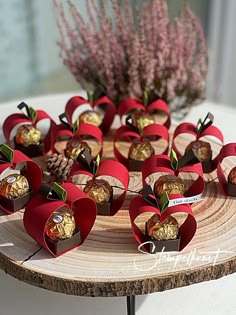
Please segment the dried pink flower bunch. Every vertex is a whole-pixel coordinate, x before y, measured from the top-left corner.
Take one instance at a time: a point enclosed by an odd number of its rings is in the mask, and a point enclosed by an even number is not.
[[[57,14],[57,20],[60,33],[60,41],[61,55],[65,64],[84,89],[94,89],[98,88],[115,102],[118,103],[128,97],[137,97],[142,98],[144,92],[149,94],[150,99],[161,97],[169,104],[171,110],[176,111],[183,108],[187,108],[196,102],[204,99],[208,62],[208,56],[202,27],[198,19],[193,13],[186,2],[181,13],[173,21],[169,19],[167,0],[157,0],[145,1],[141,8],[133,11],[129,0],[123,0],[123,6],[119,6],[120,0],[110,0],[110,7],[102,0],[99,8],[94,0],[86,0],[87,10],[87,22],[73,2],[68,1],[69,12],[68,17],[58,0],[54,0]]]

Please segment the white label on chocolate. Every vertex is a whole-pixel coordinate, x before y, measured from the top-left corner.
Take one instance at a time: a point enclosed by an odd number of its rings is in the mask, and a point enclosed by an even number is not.
[[[169,207],[183,204],[192,203],[198,202],[202,200],[203,200],[202,195],[203,194],[198,194],[200,195],[191,196],[193,197],[180,198],[169,200],[168,208]]]
[[[7,183],[10,184],[14,183],[16,181],[16,177],[12,176],[7,179]]]
[[[61,215],[57,215],[53,218],[53,222],[57,224],[61,223],[63,221],[63,217]]]

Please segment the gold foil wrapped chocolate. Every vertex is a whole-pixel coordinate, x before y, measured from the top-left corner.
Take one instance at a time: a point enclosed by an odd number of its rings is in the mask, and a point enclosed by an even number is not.
[[[186,151],[187,151],[190,149],[192,149],[194,154],[200,162],[205,162],[210,161],[212,156],[212,152],[211,148],[210,143],[200,140],[196,140],[198,141],[193,141],[187,146]]]
[[[229,173],[228,177],[228,181],[232,184],[236,184],[236,167],[233,167]]]
[[[86,142],[73,139],[69,141],[68,142],[65,149],[65,155],[66,157],[71,159],[76,160],[76,159],[81,152],[82,151],[87,148],[88,148],[91,154],[91,149],[87,143]]]
[[[6,198],[11,199],[15,199],[23,196],[28,193],[30,188],[29,185],[27,178],[25,176],[17,174],[11,174],[3,179],[0,183],[0,195],[4,196]]]
[[[166,174],[168,175],[163,175],[158,178],[154,185],[154,193],[158,196],[160,196],[165,192],[169,194],[178,194],[183,195],[185,191],[185,187],[184,183],[181,178],[177,177],[176,176],[171,174]]]
[[[160,222],[156,213],[147,221],[146,230],[147,228],[147,234],[152,238],[156,240],[170,240],[177,239],[179,231],[179,228],[177,220],[172,216],[168,216],[164,221]]]
[[[84,112],[79,116],[79,120],[89,124],[92,124],[99,127],[101,125],[102,121],[102,117],[100,113],[96,111],[90,110]]]
[[[144,112],[137,111],[132,115],[132,119],[135,126],[139,128],[138,129],[142,131],[144,128],[145,127],[147,126],[155,123],[155,119],[154,118],[151,114],[147,113],[142,113]]]
[[[41,134],[40,130],[37,129],[31,125],[27,124],[23,125],[21,125],[17,130],[15,138],[16,143],[21,144],[26,147],[27,147],[30,145],[39,145],[41,140]]]
[[[48,220],[46,224],[45,231],[46,235],[53,241],[57,241],[70,238],[72,237],[76,229],[75,220],[73,216],[72,212],[65,208],[61,208],[53,213]]]
[[[88,181],[84,188],[84,192],[90,197],[97,203],[104,203],[109,202],[112,196],[113,192],[113,190],[109,183],[106,180],[102,179],[92,179]]]
[[[150,156],[154,155],[154,149],[148,139],[136,139],[138,140],[134,140],[129,149],[128,155],[129,159],[135,160],[138,161],[143,161],[150,157]]]

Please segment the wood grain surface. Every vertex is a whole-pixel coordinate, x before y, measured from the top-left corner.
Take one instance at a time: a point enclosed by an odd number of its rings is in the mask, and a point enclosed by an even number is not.
[[[236,200],[231,197],[224,197],[219,189],[216,173],[205,175],[206,185],[204,200],[192,206],[196,217],[198,226],[196,234],[192,241],[182,252],[162,253],[151,255],[138,252],[138,246],[132,234],[128,211],[129,202],[134,197],[134,193],[129,192],[124,205],[120,211],[113,217],[98,216],[92,231],[83,245],[65,254],[58,258],[54,258],[37,244],[25,231],[22,220],[24,209],[10,216],[0,211],[0,267],[7,273],[21,280],[36,286],[67,294],[85,296],[114,296],[137,295],[155,292],[188,285],[199,282],[218,278],[236,271]],[[141,187],[141,174],[133,171],[130,175],[130,190],[138,191]],[[112,137],[105,139],[104,150],[104,158],[113,158],[113,150]],[[225,160],[223,167],[227,173],[235,164],[235,160],[229,158]],[[183,151],[190,139],[186,136],[177,141]],[[151,214],[146,214],[137,220],[142,227]],[[211,142],[214,151],[219,150],[219,145]],[[127,150],[127,144],[120,143],[121,150]],[[151,176],[148,181],[152,184],[156,176]],[[44,168],[45,160],[40,158],[40,163]],[[194,180],[190,175],[186,182]]]

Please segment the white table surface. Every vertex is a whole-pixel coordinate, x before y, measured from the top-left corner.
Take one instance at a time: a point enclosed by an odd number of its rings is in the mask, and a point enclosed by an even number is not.
[[[19,281],[11,277],[0,271],[0,315],[41,315],[45,314],[50,315],[93,315],[91,314],[102,315],[108,314],[117,315],[121,315],[126,314],[126,302],[125,298],[89,298],[85,297],[69,296],[37,288]],[[136,299],[136,315],[154,315],[158,314],[173,315],[197,315],[201,314],[206,315],[232,315],[236,314],[236,273],[217,280],[201,283],[160,293],[156,293],[145,296],[138,296]],[[212,112],[215,117],[214,124],[221,129],[225,138],[225,143],[236,142],[236,109],[221,105],[206,102],[198,106],[194,107],[184,120],[190,122],[197,123],[198,118],[204,118],[208,111]],[[53,95],[23,100],[36,109],[43,109],[56,119],[55,113],[62,113],[66,102],[70,97],[76,95],[76,93],[68,93],[70,94]],[[16,107],[22,100],[20,99],[12,102],[0,104],[1,119],[0,126],[8,115],[18,111]],[[0,132],[0,143],[4,141],[2,134]]]

